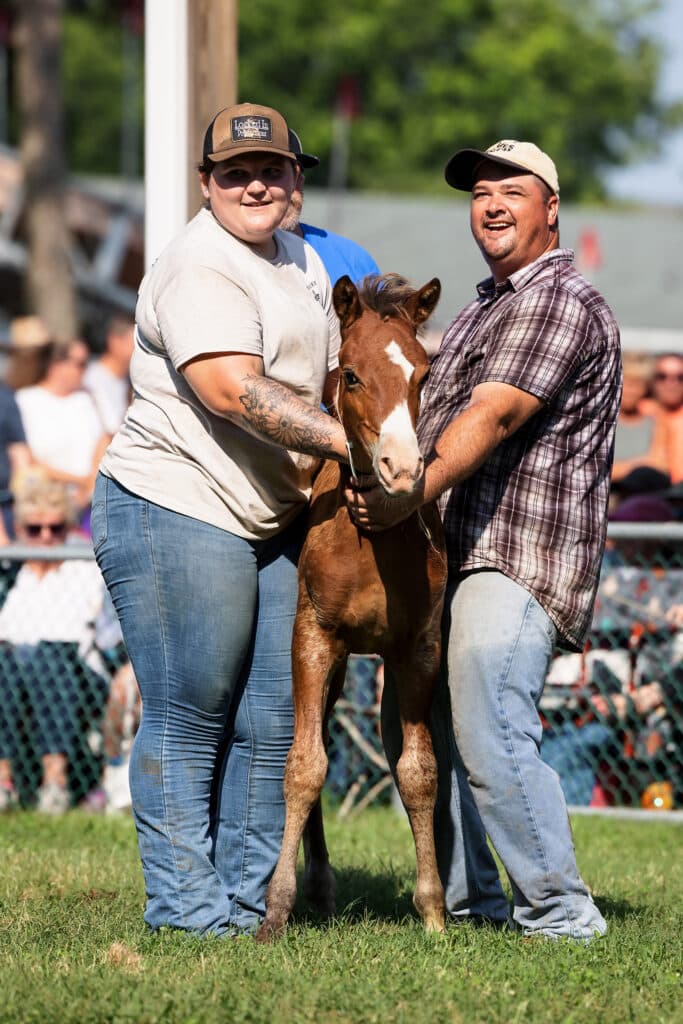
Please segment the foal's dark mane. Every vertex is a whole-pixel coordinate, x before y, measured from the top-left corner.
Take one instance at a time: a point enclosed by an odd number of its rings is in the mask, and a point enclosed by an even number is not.
[[[359,297],[362,304],[382,317],[407,316],[404,306],[406,302],[415,291],[406,278],[396,273],[386,273],[382,275],[368,275],[362,281],[359,288]]]

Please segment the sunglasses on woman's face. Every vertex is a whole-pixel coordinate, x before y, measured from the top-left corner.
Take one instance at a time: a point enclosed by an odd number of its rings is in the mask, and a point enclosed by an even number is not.
[[[66,532],[66,522],[59,522],[61,523],[43,524],[37,523],[25,524],[24,528],[28,536],[32,538],[36,538],[40,537],[43,531],[47,531],[53,537],[57,537],[64,536]]]
[[[656,373],[654,379],[660,382],[667,380],[671,380],[675,381],[679,383],[683,383],[683,372],[679,373],[669,373],[661,371]]]

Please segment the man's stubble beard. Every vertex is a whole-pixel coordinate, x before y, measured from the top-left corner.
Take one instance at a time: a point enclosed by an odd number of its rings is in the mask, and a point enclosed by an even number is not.
[[[299,225],[303,206],[303,192],[296,190],[292,194],[289,206],[281,222],[278,229],[292,232],[296,232]]]

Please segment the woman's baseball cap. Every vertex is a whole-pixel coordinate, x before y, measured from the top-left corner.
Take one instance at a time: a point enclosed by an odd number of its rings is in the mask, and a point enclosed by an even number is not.
[[[218,162],[242,153],[257,152],[271,152],[294,160],[298,159],[296,152],[291,148],[289,130],[285,119],[280,113],[272,108],[248,103],[242,103],[225,108],[215,115],[205,133],[203,148],[203,158]]]
[[[533,143],[509,139],[497,142],[486,150],[464,149],[455,153],[447,163],[445,169],[445,179],[451,187],[465,191],[472,191],[477,169],[485,161],[491,161],[534,174],[538,177],[558,196],[560,191],[558,176],[555,164],[549,156]]]

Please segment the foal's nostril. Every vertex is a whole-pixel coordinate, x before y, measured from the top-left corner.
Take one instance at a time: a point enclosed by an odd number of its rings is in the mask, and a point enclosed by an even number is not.
[[[390,456],[384,456],[380,458],[380,465],[384,470],[388,479],[394,479],[396,475],[393,463]]]
[[[406,465],[402,468],[397,468],[390,455],[380,457],[380,465],[384,478],[388,480],[409,479],[415,481],[421,477],[423,470],[424,461],[422,457],[419,457],[413,469]]]

